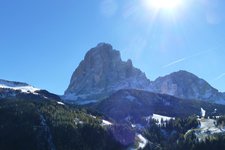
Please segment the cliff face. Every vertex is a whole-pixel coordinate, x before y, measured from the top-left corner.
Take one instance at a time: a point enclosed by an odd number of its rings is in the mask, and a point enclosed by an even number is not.
[[[119,51],[113,49],[111,45],[103,43],[99,43],[96,47],[89,50],[77,68],[74,72],[70,81],[69,86],[65,92],[64,98],[68,100],[80,100],[84,102],[90,100],[94,100],[101,99],[116,91],[120,89],[146,89],[150,86],[150,81],[146,78],[145,74],[138,69],[133,67],[131,59],[125,62],[121,60],[120,53]]]

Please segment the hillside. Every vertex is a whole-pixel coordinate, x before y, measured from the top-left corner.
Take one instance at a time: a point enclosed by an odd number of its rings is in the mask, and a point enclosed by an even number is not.
[[[19,100],[4,99],[0,101],[0,123],[1,121],[0,130],[0,150],[64,150],[88,150],[123,149],[122,145],[114,139],[110,132],[108,132],[106,128],[102,126],[102,120],[100,119],[94,118],[87,114],[84,110],[80,110],[73,107],[67,106],[62,103],[55,101],[44,100],[40,101],[29,99]]]
[[[96,104],[94,104],[93,109],[95,109],[102,113],[108,117],[112,118],[119,122],[127,122],[128,119],[134,124],[140,123],[145,125],[145,118],[153,115],[153,113],[173,117],[187,117],[193,115],[201,115],[201,108],[205,108],[207,116],[216,115],[220,115],[225,114],[225,106],[223,105],[215,104],[203,101],[186,99],[183,99],[167,95],[154,93],[141,90],[135,90],[129,89],[131,90],[120,90],[104,100]],[[217,109],[216,114],[213,110]]]

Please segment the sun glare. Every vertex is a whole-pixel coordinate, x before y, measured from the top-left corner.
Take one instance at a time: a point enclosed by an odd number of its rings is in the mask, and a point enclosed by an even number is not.
[[[157,9],[169,10],[173,10],[175,9],[181,4],[181,0],[145,0],[145,5],[148,5],[146,6],[152,8]]]

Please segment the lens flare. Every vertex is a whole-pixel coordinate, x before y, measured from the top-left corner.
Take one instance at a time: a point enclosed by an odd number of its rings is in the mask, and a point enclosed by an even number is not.
[[[145,0],[145,5],[148,7],[156,9],[172,10],[177,8],[181,3],[181,0]]]

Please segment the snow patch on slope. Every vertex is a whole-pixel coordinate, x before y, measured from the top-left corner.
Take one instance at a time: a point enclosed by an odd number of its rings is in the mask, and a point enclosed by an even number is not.
[[[94,93],[92,92],[89,93],[91,94],[87,94],[77,95],[73,93],[70,93],[66,95],[61,96],[61,99],[70,103],[74,103],[79,105],[83,105],[92,103],[96,103],[98,101],[94,99],[88,99],[88,97],[92,94]]]
[[[114,125],[112,123],[106,120],[102,120],[102,124],[100,125],[105,126],[109,126]]]
[[[4,80],[0,80],[0,88],[10,89],[15,90],[19,90],[24,93],[36,93],[34,92],[41,89],[35,88],[32,86],[25,83],[13,82]]]
[[[200,141],[203,140],[210,135],[214,134],[219,133],[225,132],[225,128],[222,128],[216,127],[216,120],[212,119],[199,119],[200,123],[200,127],[196,130],[195,131],[196,136],[197,136]]]
[[[147,144],[148,142],[149,141],[140,134],[137,134],[138,142],[139,140],[138,144],[138,148],[136,149],[143,149]]]
[[[202,107],[201,109],[201,114],[204,119],[206,112]]]
[[[170,117],[156,114],[153,114],[152,119],[156,119],[154,120],[158,121],[158,125],[161,125],[161,120],[166,121],[168,121],[172,119],[174,120],[175,118],[174,117]]]
[[[66,105],[62,102],[58,101],[57,104],[62,105]]]
[[[110,126],[114,124],[106,120],[102,119],[101,127],[102,126]],[[93,115],[90,114],[90,118],[91,117],[95,119],[97,119],[97,117]]]

